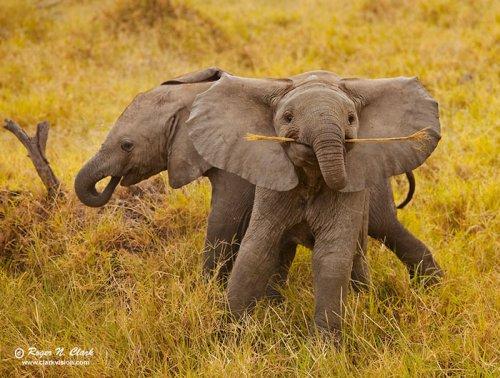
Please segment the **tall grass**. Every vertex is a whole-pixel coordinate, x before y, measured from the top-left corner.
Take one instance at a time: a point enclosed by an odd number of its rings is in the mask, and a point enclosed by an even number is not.
[[[223,289],[201,279],[201,255],[210,191],[205,180],[178,190],[168,189],[164,174],[148,183],[144,192],[135,195],[122,189],[105,209],[87,209],[72,196],[49,209],[43,190],[21,145],[6,131],[0,134],[0,376],[25,375],[137,376],[141,375],[272,376],[306,375],[317,376],[498,376],[499,338],[499,142],[498,2],[441,0],[324,1],[320,0],[270,1],[161,0],[69,1],[64,2],[4,0],[0,5],[0,118],[11,117],[26,127],[46,118],[52,125],[47,157],[69,191],[78,168],[95,152],[113,122],[136,94],[174,76],[213,64],[246,76],[285,76],[315,69],[327,69],[345,76],[381,77],[416,74],[439,101],[444,137],[435,153],[417,173],[416,199],[399,216],[403,223],[431,247],[447,275],[440,286],[428,291],[409,284],[404,267],[378,243],[370,243],[369,256],[374,285],[368,293],[350,297],[343,345],[339,350],[315,336],[311,326],[313,303],[309,250],[301,249],[291,272],[284,305],[261,304],[244,326],[227,323]],[[80,347],[96,349],[89,367],[24,367],[13,355],[15,347],[44,349]],[[400,195],[405,187],[394,186]]]

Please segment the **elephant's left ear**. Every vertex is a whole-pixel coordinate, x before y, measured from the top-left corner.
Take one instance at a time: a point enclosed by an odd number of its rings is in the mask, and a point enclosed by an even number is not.
[[[418,137],[409,139],[390,141],[353,143],[348,150],[346,158],[347,185],[342,191],[347,192],[360,190],[377,182],[382,178],[397,175],[414,169],[421,165],[430,155],[436,147],[440,139],[440,127],[438,105],[416,78],[399,77],[387,79],[343,79],[339,85],[354,101],[357,107],[359,123],[358,138],[384,138],[409,136],[417,132],[426,129]]]

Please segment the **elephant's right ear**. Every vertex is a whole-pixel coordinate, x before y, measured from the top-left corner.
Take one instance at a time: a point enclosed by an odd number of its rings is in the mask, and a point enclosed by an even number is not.
[[[205,69],[193,72],[188,73],[167,81],[163,82],[162,85],[188,84],[194,83],[218,81],[225,72],[217,67],[210,67]]]
[[[269,135],[276,135],[273,123],[273,103],[279,99],[292,85],[291,80],[262,79],[253,79],[224,75],[206,91],[198,95],[194,101],[190,116],[187,122],[189,135],[196,149],[207,162],[216,167],[235,174],[258,186],[280,191],[292,190],[299,182],[293,165],[280,144],[269,142],[250,142],[245,139],[245,134],[250,133]]]

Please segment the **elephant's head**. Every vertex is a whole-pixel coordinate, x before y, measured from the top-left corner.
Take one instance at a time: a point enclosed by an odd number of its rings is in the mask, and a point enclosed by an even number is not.
[[[201,158],[194,148],[187,134],[184,123],[189,114],[190,107],[196,95],[208,89],[212,82],[218,80],[223,72],[218,69],[211,68],[185,75],[166,82],[161,86],[137,96],[117,120],[97,154],[88,161],[79,172],[75,181],[75,190],[78,197],[85,205],[95,207],[103,206],[108,202],[115,188],[121,180],[121,185],[128,186],[139,182],[168,168],[170,185],[175,188],[181,187],[199,177],[211,166]],[[95,187],[99,181],[110,176],[111,180],[100,194]]]
[[[416,78],[370,79],[344,79],[325,71],[317,71],[285,79],[250,79],[225,75],[207,91],[197,96],[187,123],[190,136],[196,149],[206,161],[214,166],[236,174],[259,186],[281,191],[293,189],[299,183],[295,168],[308,160],[312,149],[325,182],[332,189],[344,191],[358,191],[384,177],[400,174],[418,167],[432,153],[440,138],[440,132],[437,103],[431,98]],[[346,139],[357,138],[390,137],[406,136],[427,127],[427,138],[420,140],[403,140],[384,143],[360,143],[346,149]],[[243,139],[246,133],[291,137],[301,143],[288,146],[270,142],[250,142]]]

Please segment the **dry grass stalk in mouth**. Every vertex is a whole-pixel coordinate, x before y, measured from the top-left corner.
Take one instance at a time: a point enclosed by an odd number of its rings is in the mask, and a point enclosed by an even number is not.
[[[245,137],[245,140],[250,141],[270,141],[282,143],[289,142],[295,142],[296,140],[292,138],[283,137],[275,136],[269,136],[261,135],[257,134],[247,133]]]
[[[425,128],[408,136],[400,137],[373,138],[353,139],[348,139],[344,141],[347,143],[354,143],[377,142],[387,142],[392,141],[405,140],[422,141],[427,139],[428,135],[427,130],[430,128]],[[291,142],[296,142],[296,140],[292,138],[276,136],[269,136],[247,133],[245,137],[246,141],[271,141],[280,143]]]

